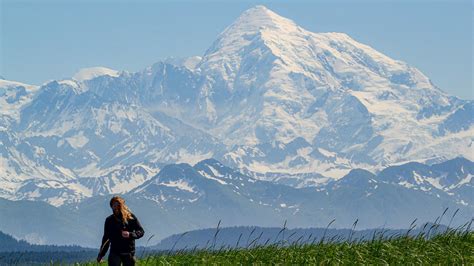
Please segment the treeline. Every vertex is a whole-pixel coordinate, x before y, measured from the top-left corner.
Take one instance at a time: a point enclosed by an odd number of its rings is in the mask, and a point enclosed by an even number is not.
[[[0,265],[33,265],[58,263],[58,264],[90,261],[97,256],[98,251],[94,249],[81,247],[74,245],[69,246],[47,245],[39,245],[31,244],[23,240],[18,240],[11,236],[0,231]]]
[[[83,250],[81,251],[30,251],[4,252],[0,252],[0,265],[23,265],[56,264],[63,265],[61,264],[80,262],[86,262],[94,260],[97,256],[97,251],[90,250],[90,251]]]
[[[17,240],[12,236],[8,234],[4,233],[0,231],[0,252],[4,253],[13,252],[22,252],[26,251],[33,252],[57,252],[62,251],[67,252],[72,251],[70,252],[85,251],[92,251],[97,252],[93,250],[95,249],[85,248],[80,246],[74,245],[59,246],[57,245],[41,245],[31,244],[24,240]]]

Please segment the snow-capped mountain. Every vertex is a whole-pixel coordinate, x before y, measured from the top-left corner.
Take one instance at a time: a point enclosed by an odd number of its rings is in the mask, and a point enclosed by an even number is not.
[[[472,109],[465,108],[473,104],[447,95],[436,87],[418,70],[404,63],[390,58],[365,45],[358,43],[345,34],[337,33],[311,33],[301,28],[291,21],[281,17],[264,7],[259,6],[245,12],[221,34],[204,56],[198,68],[209,77],[201,89],[201,104],[206,107],[212,132],[227,143],[238,146],[224,157],[241,168],[246,167],[258,172],[318,172],[330,176],[341,177],[341,173],[331,173],[331,168],[350,169],[359,165],[365,168],[411,160],[430,161],[441,160],[459,155],[472,159]],[[277,153],[272,150],[284,150],[285,146],[302,137],[309,144],[297,150],[294,155],[286,156],[285,151]],[[447,122],[454,113],[465,111],[460,126]],[[330,164],[326,164],[328,154],[335,155]],[[271,144],[272,151],[259,147]],[[451,125],[450,130],[443,130],[446,123]]]
[[[25,84],[17,82],[0,79],[0,130],[4,131],[10,127],[12,123],[17,122],[20,118],[19,114],[22,107],[27,104],[31,101],[33,96],[38,89],[37,86]]]
[[[454,197],[458,203],[465,205],[474,205],[474,163],[463,158],[457,158],[446,162],[432,165],[427,165],[414,162],[398,166],[389,167],[380,172],[378,176],[383,180],[394,184],[398,184],[412,189],[424,191],[434,195],[445,194]]]
[[[465,178],[472,175],[472,162],[460,159],[456,159],[432,166],[420,164],[414,169],[411,163],[383,170],[380,174],[376,175],[365,170],[355,169],[341,179],[330,182],[324,187],[314,187],[296,188],[271,182],[257,180],[213,159],[207,159],[192,165],[184,163],[162,166],[161,171],[129,192],[123,194],[132,210],[140,219],[148,235],[155,235],[154,241],[173,234],[201,228],[215,227],[220,219],[225,227],[241,225],[281,227],[285,221],[292,227],[326,227],[331,220],[336,219],[332,226],[336,228],[349,228],[358,218],[358,228],[407,228],[416,217],[419,223],[432,222],[449,207],[449,215],[459,209],[452,225],[460,225],[471,220],[473,211],[472,198],[468,195],[456,197],[450,195],[451,191],[433,190],[429,193],[416,185],[408,186],[399,182],[400,173],[409,172],[419,177],[420,183],[424,188],[426,182],[431,182],[433,178],[424,176],[423,170],[428,169],[435,171],[442,166],[443,178],[472,192],[473,180]],[[0,219],[0,229],[21,238],[38,239],[46,243],[63,244],[79,243],[95,247],[100,241],[103,220],[111,211],[108,205],[110,195],[89,197],[79,202],[64,204],[57,208],[38,201],[11,201],[0,199],[0,211],[9,219]],[[38,230],[38,228],[47,227],[44,223],[60,228],[68,228],[60,234],[52,234],[48,231]],[[129,169],[137,175],[143,170],[139,168]],[[23,212],[31,208],[35,208],[26,217]],[[48,219],[42,219],[43,215],[48,215]],[[106,180],[115,180],[112,176]],[[88,233],[81,235],[81,230]],[[39,221],[32,224],[30,220]]]
[[[207,158],[214,158],[258,180],[267,180],[300,188],[309,186],[324,187],[358,167],[375,173],[390,165],[398,165],[408,162],[437,163],[460,156],[474,161],[474,127],[473,102],[449,96],[438,88],[419,70],[405,63],[388,57],[342,33],[312,33],[260,5],[246,11],[222,32],[202,56],[185,59],[168,59],[135,73],[98,67],[81,70],[69,79],[51,81],[37,87],[0,79],[0,196],[12,200],[26,199],[46,201],[56,206],[77,202],[94,196],[131,191],[157,181],[153,178],[166,164],[179,163],[193,164]],[[159,193],[165,185],[155,184]],[[445,193],[459,193],[454,188]]]

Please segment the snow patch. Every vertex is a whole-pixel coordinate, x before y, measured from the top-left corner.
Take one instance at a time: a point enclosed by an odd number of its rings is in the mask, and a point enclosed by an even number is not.
[[[169,187],[173,187],[177,188],[181,190],[183,190],[194,193],[193,187],[189,185],[190,184],[183,180],[180,180],[176,181],[171,181],[158,184],[161,185]]]
[[[443,189],[443,187],[440,183],[440,178],[435,178],[429,177],[424,179],[434,187],[441,190]]]
[[[465,184],[467,184],[471,183],[472,178],[474,175],[470,174],[469,174],[459,182],[456,186],[457,187],[459,187]]]
[[[209,152],[204,154],[200,153],[191,153],[187,150],[183,148],[180,148],[178,152],[176,160],[176,163],[187,163],[191,165],[194,165],[199,162],[206,159],[211,158],[212,158],[213,154],[213,152]]]
[[[331,152],[326,150],[322,148],[318,148],[318,151],[322,154],[327,157],[335,157],[338,155],[334,152]]]
[[[85,135],[84,137],[84,133],[85,132],[81,131],[79,133],[71,137],[66,138],[66,139],[71,146],[76,149],[81,148],[87,144],[89,140]]]
[[[398,184],[407,188],[413,188],[414,186],[414,185],[406,181],[401,181],[403,182],[399,182]]]
[[[223,185],[227,185],[228,184],[224,181],[214,177],[210,175],[204,171],[203,172],[202,170],[198,172],[203,176],[208,179],[214,180]]]
[[[224,177],[224,175],[223,175],[217,170],[213,167],[209,165],[208,166],[209,170],[210,169],[214,176],[220,177]]]

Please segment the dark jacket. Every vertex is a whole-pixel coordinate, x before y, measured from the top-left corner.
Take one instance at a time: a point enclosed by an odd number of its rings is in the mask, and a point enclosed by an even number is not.
[[[113,214],[106,218],[104,226],[104,234],[102,240],[101,248],[99,252],[99,257],[104,257],[107,252],[110,244],[111,246],[111,253],[119,254],[128,253],[135,254],[135,239],[139,239],[144,235],[144,231],[141,225],[136,216],[132,214],[133,219],[130,220],[125,224],[122,219],[117,217],[113,215]],[[130,231],[130,238],[122,238],[122,231]]]

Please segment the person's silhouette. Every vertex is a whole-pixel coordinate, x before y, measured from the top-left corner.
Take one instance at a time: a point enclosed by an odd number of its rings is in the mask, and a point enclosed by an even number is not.
[[[132,213],[126,205],[124,199],[119,196],[114,196],[110,201],[110,206],[113,210],[113,214],[106,218],[104,226],[104,233],[99,253],[97,257],[97,262],[101,262],[109,247],[111,246],[108,258],[108,264],[113,266],[118,265],[135,265],[135,239],[139,239],[144,235],[144,231],[136,216]]]

